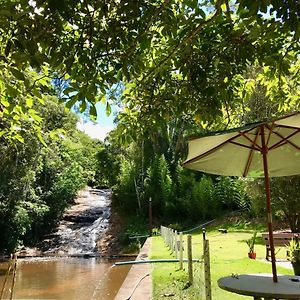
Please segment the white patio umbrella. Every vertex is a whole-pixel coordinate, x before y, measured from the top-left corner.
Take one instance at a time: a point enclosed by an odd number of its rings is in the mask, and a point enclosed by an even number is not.
[[[243,127],[233,129],[221,132],[216,132],[206,136],[190,140],[188,156],[184,164],[185,167],[213,174],[229,176],[252,177],[264,177],[265,183],[266,199],[266,203],[268,218],[268,227],[270,243],[273,281],[277,283],[277,276],[274,247],[271,207],[270,202],[270,177],[276,177],[300,174],[300,112],[295,113],[275,120],[250,124]]]

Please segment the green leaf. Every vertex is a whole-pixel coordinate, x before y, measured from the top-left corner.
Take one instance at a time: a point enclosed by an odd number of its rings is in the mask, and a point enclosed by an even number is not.
[[[66,70],[70,71],[71,68],[74,62],[74,56],[70,56],[70,57],[66,59],[65,63],[66,67]]]
[[[86,110],[87,104],[85,100],[83,100],[80,106],[80,112],[84,112]]]
[[[10,85],[7,85],[6,88],[6,94],[11,97],[13,98],[17,96],[19,94],[19,90],[18,90]]]
[[[96,108],[94,105],[91,105],[89,112],[90,115],[94,117],[97,117],[97,113]]]
[[[10,52],[12,45],[12,44],[11,40],[9,40],[6,45],[5,50],[5,56],[8,56]]]
[[[1,103],[4,107],[8,107],[10,105],[9,101],[5,100],[7,99],[3,99],[2,98]]]
[[[43,120],[43,118],[39,116],[37,111],[33,109],[29,109],[28,112],[30,116],[31,118],[32,116],[32,119],[38,123],[41,123]]]
[[[0,133],[0,139],[6,132],[6,130],[1,130]]]
[[[38,91],[35,89],[32,91],[32,94],[36,97],[40,99],[42,99],[42,94]]]
[[[49,79],[45,77],[40,79],[39,78],[39,83],[44,86],[48,86],[49,82]]]
[[[77,98],[76,97],[72,97],[71,100],[68,101],[65,105],[66,107],[70,109],[70,108],[74,106],[77,100]]]
[[[46,144],[44,139],[40,132],[37,132],[37,136],[40,142],[46,147],[47,147],[47,144]]]
[[[15,134],[14,137],[15,139],[22,143],[24,143],[24,138],[19,134]]]
[[[67,88],[62,92],[66,95],[68,95],[73,92],[77,92],[77,90],[76,89],[72,87],[69,87]]]
[[[10,16],[11,18],[11,12],[8,10],[3,10],[5,9],[1,10],[0,11],[0,16],[4,16],[9,18]]]
[[[30,97],[26,99],[26,105],[30,108],[32,108],[33,104],[34,103],[33,98]]]
[[[144,50],[150,47],[151,43],[151,39],[146,36],[143,36],[143,37],[140,42],[140,46],[141,50]]]
[[[199,14],[204,20],[206,18],[206,14],[205,14],[204,10],[201,9],[197,7],[195,11],[198,15]]]
[[[10,68],[10,70],[14,77],[15,77],[20,80],[25,81],[25,77],[23,73],[17,69],[15,68]]]
[[[106,106],[106,115],[109,116],[110,116],[111,112],[111,106],[107,101]]]

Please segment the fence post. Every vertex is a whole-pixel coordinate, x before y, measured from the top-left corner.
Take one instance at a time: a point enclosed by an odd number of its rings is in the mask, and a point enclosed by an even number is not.
[[[179,269],[183,269],[183,234],[184,233],[180,232],[179,237],[179,244],[180,246],[179,251]]]
[[[192,253],[192,236],[190,235],[188,235],[187,238],[188,261],[188,268],[189,282],[190,287],[193,283],[193,270]]]
[[[205,239],[205,229],[203,229],[203,249],[204,259],[205,285],[205,290],[206,300],[210,300],[212,299],[211,290],[211,284],[210,265],[209,246],[209,241]]]
[[[152,221],[152,200],[150,196],[149,201],[149,235],[151,238],[152,234],[152,230],[153,226]]]
[[[174,249],[174,232],[172,228],[170,232],[171,242],[171,252],[173,255]]]
[[[174,232],[174,237],[175,251],[175,257],[177,260],[178,256],[178,242],[177,244],[178,240],[178,234],[176,229]]]

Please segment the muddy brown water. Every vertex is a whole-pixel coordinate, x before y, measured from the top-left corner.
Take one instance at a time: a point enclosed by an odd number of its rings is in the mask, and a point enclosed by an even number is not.
[[[44,258],[40,259],[36,258],[34,259],[18,260],[15,286],[13,294],[13,299],[53,299],[76,300],[94,299],[109,300],[114,299],[129,270],[130,266],[122,266],[112,267],[113,262],[105,261],[98,258],[55,258]],[[7,268],[7,263],[0,263],[0,292],[2,288]],[[10,299],[9,289],[12,282],[12,275],[9,276],[4,295],[4,299]]]
[[[66,212],[56,231],[51,237],[46,239],[43,246],[46,257],[26,259],[19,259],[17,265],[16,281],[13,294],[13,299],[50,299],[79,300],[109,300],[114,299],[129,270],[130,266],[124,266],[112,267],[114,262],[105,260],[98,257],[99,254],[96,246],[97,240],[105,235],[109,225],[110,211],[110,190],[100,190],[87,187],[80,192],[74,204]],[[7,262],[0,263],[0,292],[1,292],[8,264]],[[4,299],[10,299],[10,295],[9,290],[12,284],[12,273],[7,283],[5,292]],[[61,255],[66,257],[55,258],[54,255]],[[84,255],[93,256],[85,259]],[[77,255],[81,257],[69,257]]]

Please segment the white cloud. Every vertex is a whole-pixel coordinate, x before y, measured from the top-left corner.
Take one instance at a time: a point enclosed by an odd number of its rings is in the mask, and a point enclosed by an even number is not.
[[[81,121],[77,123],[77,129],[78,129],[84,132],[92,138],[97,139],[104,141],[105,138],[110,131],[114,129],[114,127],[109,125],[106,125],[96,124],[92,122],[88,122],[84,123],[85,122]]]

